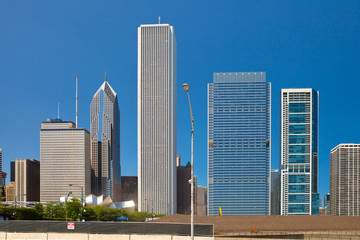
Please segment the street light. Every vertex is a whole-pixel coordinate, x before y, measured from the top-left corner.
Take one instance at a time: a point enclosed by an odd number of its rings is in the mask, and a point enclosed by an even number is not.
[[[15,221],[16,219],[17,211],[16,206],[17,208],[17,197],[21,197],[20,198],[24,196],[28,196],[27,195],[25,192],[24,194],[16,195],[15,196],[14,209],[15,207],[14,211],[15,210],[14,215]],[[25,203],[26,205],[26,200]],[[21,208],[21,203],[20,206]]]
[[[82,221],[83,217],[83,209],[84,205],[83,196],[83,190],[84,186],[82,186],[74,184],[69,184],[69,186],[75,186],[81,188],[81,217],[80,221]]]
[[[193,175],[194,177],[193,170],[193,165],[194,167],[193,158],[193,146],[194,128],[194,121],[192,113],[192,109],[191,104],[189,92],[189,85],[186,83],[185,82],[182,86],[185,91],[187,92],[189,102],[191,121],[191,178],[189,182],[191,183],[191,239],[194,240],[194,184]]]

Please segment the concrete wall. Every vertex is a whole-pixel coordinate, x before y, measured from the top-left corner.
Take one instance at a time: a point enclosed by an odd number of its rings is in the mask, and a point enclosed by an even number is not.
[[[105,234],[94,234],[72,233],[14,233],[0,232],[0,240],[74,240],[72,239],[81,240],[188,240],[191,238],[188,236],[183,236],[161,235],[127,235]],[[195,237],[195,240],[214,240],[214,237]]]

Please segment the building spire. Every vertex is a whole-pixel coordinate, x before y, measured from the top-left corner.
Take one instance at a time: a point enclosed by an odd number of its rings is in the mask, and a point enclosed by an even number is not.
[[[76,129],[78,126],[78,74],[76,74]]]
[[[105,70],[105,82],[107,82],[107,74]]]

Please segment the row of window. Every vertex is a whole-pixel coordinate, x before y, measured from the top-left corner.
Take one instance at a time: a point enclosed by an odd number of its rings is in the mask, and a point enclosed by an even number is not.
[[[262,178],[263,177],[259,178],[228,178],[216,178],[215,177],[214,182],[269,182],[269,178]],[[210,177],[209,182],[209,183],[213,183],[212,179]]]

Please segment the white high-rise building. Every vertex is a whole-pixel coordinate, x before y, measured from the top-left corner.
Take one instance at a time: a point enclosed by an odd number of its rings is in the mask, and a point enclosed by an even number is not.
[[[281,215],[319,215],[318,173],[318,121],[319,117],[318,106],[318,92],[311,88],[291,88],[291,89],[281,89],[281,126],[280,124],[281,133]]]
[[[154,24],[152,25],[141,25],[138,29],[138,197],[139,211],[144,211],[162,214],[172,214],[176,212],[176,129],[176,41],[173,27],[168,24]]]
[[[330,157],[330,215],[339,215],[360,216],[360,144],[348,143],[350,144],[340,144],[331,150]]]

